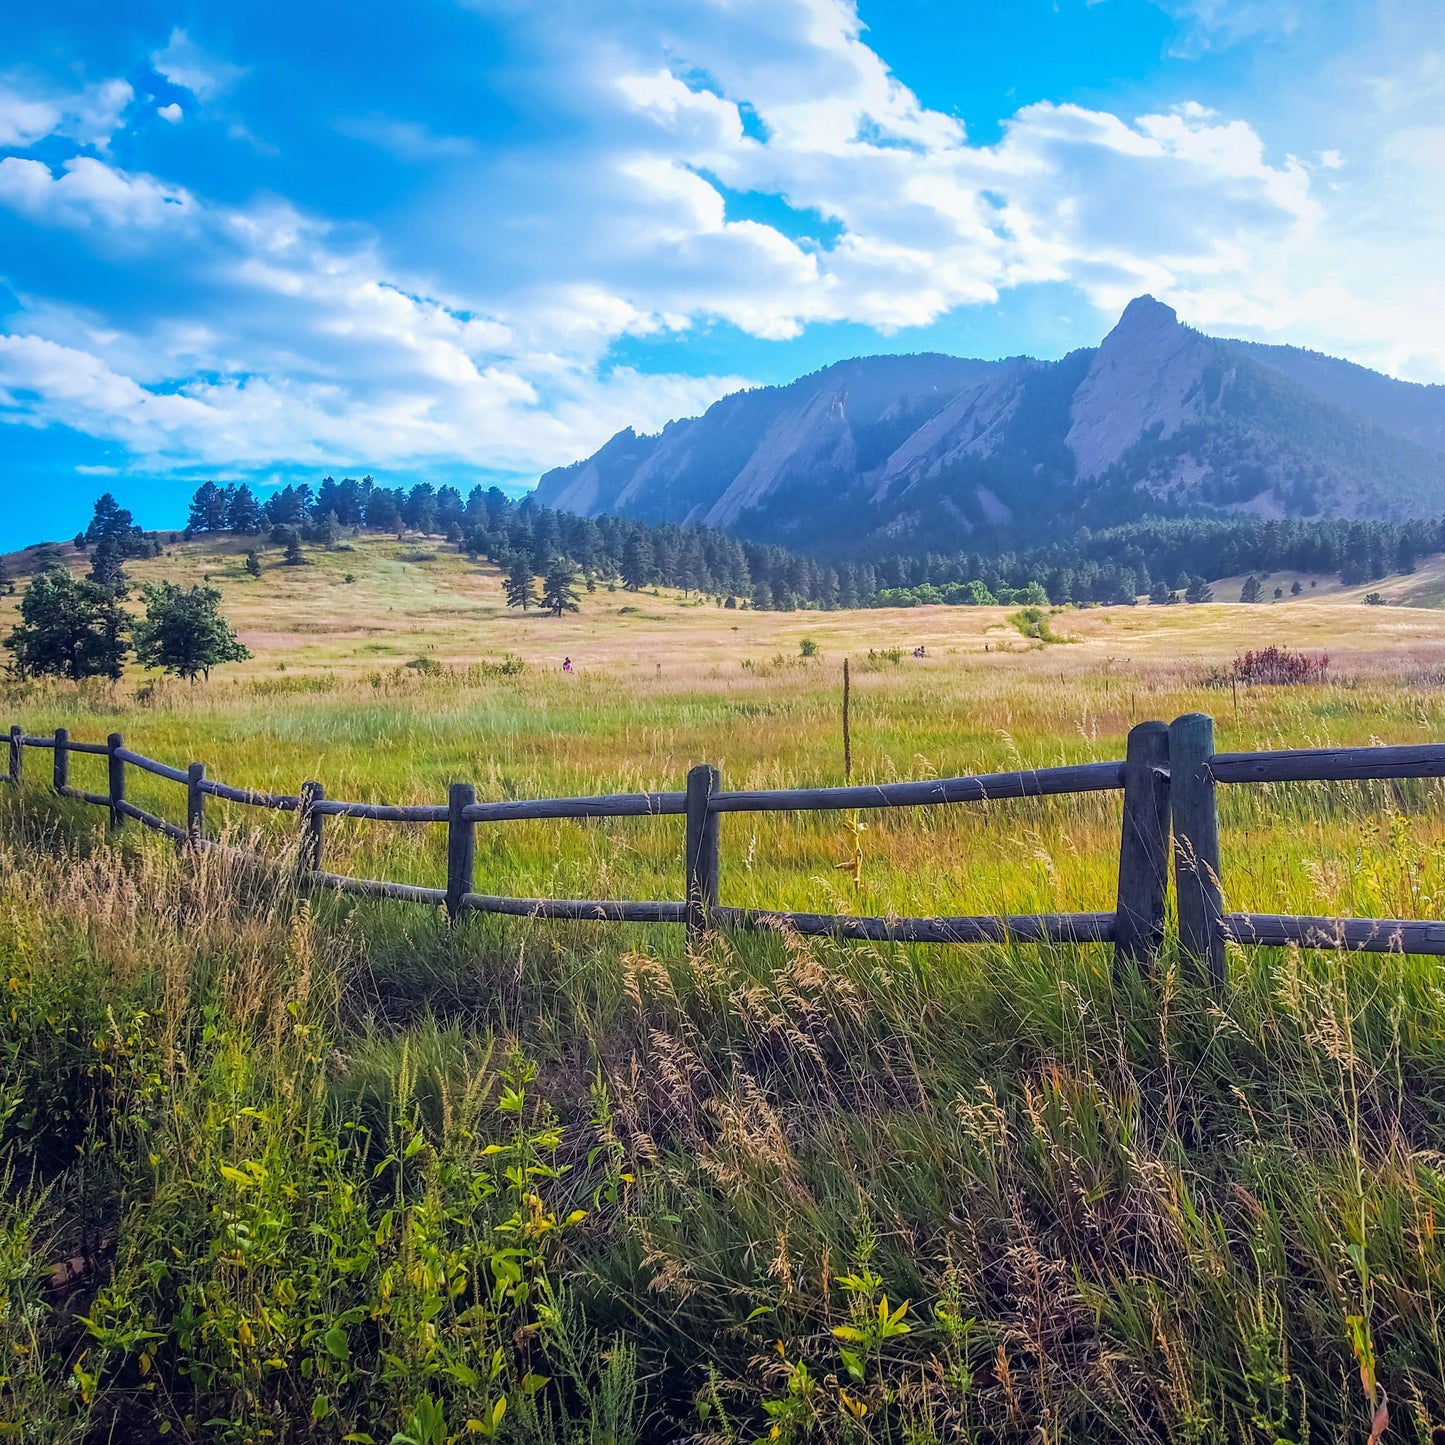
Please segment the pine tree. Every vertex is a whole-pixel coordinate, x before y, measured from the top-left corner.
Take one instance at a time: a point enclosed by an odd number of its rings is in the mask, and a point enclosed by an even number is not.
[[[629,590],[638,591],[651,581],[654,574],[654,557],[653,548],[645,531],[637,527],[628,537],[623,550],[621,573],[624,586]]]
[[[288,533],[285,545],[284,564],[290,566],[297,566],[306,565],[306,559],[302,550],[301,540],[298,532],[293,530]]]
[[[106,492],[95,502],[92,520],[84,534],[87,545],[94,545],[108,539],[117,545],[123,558],[145,555],[144,535],[135,524],[131,512],[119,506],[112,494]]]
[[[246,553],[245,564],[245,570],[253,578],[262,576],[262,566],[258,554],[254,549]]]
[[[123,596],[127,590],[127,581],[123,568],[125,554],[123,544],[113,535],[105,535],[96,543],[92,556],[92,561],[88,579],[118,596]]]
[[[435,489],[428,483],[418,483],[412,488],[401,510],[402,521],[414,530],[424,534],[436,532],[438,512]]]
[[[530,558],[524,553],[518,553],[513,558],[503,584],[506,601],[509,607],[519,607],[525,612],[536,602],[535,579]]]
[[[564,612],[576,612],[581,609],[576,589],[577,574],[571,563],[559,554],[553,557],[544,578],[542,596],[542,605],[555,616],[560,618]]]
[[[315,519],[307,530],[307,540],[324,546],[329,549],[335,548],[340,539],[341,531],[339,519],[334,511],[328,511]]]
[[[212,481],[208,480],[197,489],[190,503],[187,528],[195,533],[224,530],[227,522],[227,494]]]
[[[228,530],[248,534],[259,532],[262,528],[262,519],[260,507],[248,484],[241,483],[228,498],[226,524]]]
[[[1257,577],[1252,574],[1246,580],[1241,590],[1240,601],[1244,603],[1256,603],[1260,601],[1262,596],[1262,585]]]
[[[15,583],[10,574],[7,562],[4,556],[0,554],[0,594],[13,595],[15,588]]]
[[[1198,576],[1190,578],[1185,593],[1185,602],[1192,604],[1208,603],[1213,598],[1212,590],[1204,578]]]

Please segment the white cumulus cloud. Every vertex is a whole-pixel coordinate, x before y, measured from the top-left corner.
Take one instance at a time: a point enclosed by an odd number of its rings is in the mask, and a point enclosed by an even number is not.
[[[174,85],[189,91],[202,101],[212,100],[227,91],[246,73],[244,68],[213,56],[196,43],[184,28],[177,27],[172,30],[166,45],[151,54],[151,63],[156,72]]]
[[[50,89],[14,75],[0,78],[0,147],[23,150],[54,134],[102,151],[122,124],[125,111],[134,97],[131,85],[122,79],[112,78],[71,91]]]
[[[0,161],[0,201],[38,222],[105,231],[112,235],[136,228],[153,228],[185,216],[193,206],[186,190],[164,184],[147,175],[130,175],[95,158],[81,155],[64,162],[57,175],[45,162],[11,155]]]

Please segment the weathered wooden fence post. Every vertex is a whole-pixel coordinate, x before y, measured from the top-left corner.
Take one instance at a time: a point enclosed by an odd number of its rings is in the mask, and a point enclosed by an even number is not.
[[[320,782],[309,780],[301,785],[299,810],[300,832],[298,862],[298,873],[302,875],[320,870],[323,856],[323,824],[325,815],[316,811],[315,804],[325,799],[325,790]]]
[[[445,906],[449,920],[454,924],[461,915],[463,897],[474,890],[475,856],[475,822],[464,818],[464,810],[476,802],[476,790],[473,784],[454,783],[450,786],[448,805],[448,862]]]
[[[720,771],[716,768],[705,764],[692,768],[687,776],[685,862],[686,888],[686,937],[689,948],[699,945],[705,936],[711,911],[718,906],[720,895],[720,842],[719,815],[709,809],[709,800],[720,789]]]
[[[54,735],[53,770],[53,787],[56,794],[62,794],[69,784],[69,731],[63,727],[56,727]]]
[[[1128,965],[1147,970],[1154,968],[1163,939],[1169,868],[1169,728],[1163,722],[1151,721],[1138,724],[1128,734],[1124,767],[1124,793],[1116,910],[1115,969]]]
[[[204,837],[204,794],[200,785],[206,774],[205,764],[192,761],[187,768],[187,812],[186,839],[182,846],[196,847]]]
[[[1225,980],[1223,916],[1217,808],[1214,781],[1208,766],[1214,752],[1212,717],[1196,712],[1177,718],[1169,727],[1170,799],[1174,833],[1175,875],[1181,954],[1205,968],[1209,983],[1218,988]]]
[[[110,827],[116,830],[124,826],[125,815],[121,808],[126,796],[125,761],[117,755],[123,747],[123,736],[119,733],[111,733],[107,739],[109,796],[110,800]]]
[[[9,765],[8,782],[17,787],[21,784],[23,771],[23,729],[18,725],[11,725],[9,739]]]

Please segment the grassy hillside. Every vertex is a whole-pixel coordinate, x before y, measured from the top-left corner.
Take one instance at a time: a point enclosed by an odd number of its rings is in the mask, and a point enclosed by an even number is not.
[[[1445,992],[1435,963],[1389,955],[1232,951],[1229,987],[1209,996],[1170,955],[1158,979],[1112,979],[1108,949],[845,946],[784,936],[718,937],[689,955],[678,930],[472,918],[452,932],[429,909],[297,895],[286,878],[184,856],[133,829],[107,839],[97,811],[52,799],[34,753],[29,787],[0,795],[0,1239],[0,1427],[25,1440],[442,1441],[1210,1441],[1364,1439],[1384,1387],[1393,1439],[1433,1441],[1444,1426]],[[1059,644],[1026,639],[1007,608],[808,614],[734,613],[678,596],[595,592],[575,619],[507,615],[495,575],[439,548],[370,541],[250,580],[227,545],[182,544],[134,573],[214,580],[256,657],[195,687],[134,676],[112,686],[0,683],[0,722],[94,738],[118,728],[136,749],[237,783],[294,787],[314,776],[335,796],[430,802],[463,777],[488,798],[678,786],[691,763],[712,760],[734,786],[841,782],[840,662],[854,661],[854,777],[879,780],[1118,756],[1133,721],[1210,710],[1223,748],[1445,737],[1445,614],[1326,596],[1284,604],[1063,611],[1049,620]],[[1119,802],[1095,796],[870,815],[861,888],[839,869],[851,844],[837,816],[723,819],[723,901],[883,914],[1111,907]],[[1223,794],[1223,882],[1230,907],[1436,917],[1445,889],[1445,789],[1414,783],[1233,789]],[[478,836],[479,886],[522,895],[680,897],[680,819],[496,825]],[[332,867],[431,884],[443,877],[442,830],[335,821],[326,834]],[[1220,677],[1237,652],[1272,641],[1331,653],[1329,679],[1307,687],[1231,689]],[[136,800],[178,817],[178,789],[134,776]],[[285,857],[294,820],[268,816],[255,843]],[[256,820],[213,802],[211,823],[238,834]],[[98,760],[75,759],[75,781],[100,787]]]
[[[1359,604],[1371,593],[1382,594],[1390,606],[1436,609],[1445,604],[1445,556],[1436,555],[1422,559],[1413,573],[1392,575],[1353,587],[1344,587],[1336,574],[1323,576],[1286,569],[1260,576],[1265,588],[1265,602],[1274,605],[1326,600],[1337,603]],[[1237,603],[1246,574],[1214,579],[1212,584],[1216,601]],[[1297,579],[1303,590],[1298,598],[1290,596],[1290,589]],[[1277,586],[1286,594],[1282,599],[1274,599],[1271,594]]]
[[[329,671],[341,676],[386,672],[420,657],[455,666],[517,655],[535,667],[559,666],[566,655],[581,669],[605,668],[631,677],[662,665],[691,679],[708,668],[760,664],[812,636],[832,658],[920,644],[947,657],[1030,650],[1007,619],[1017,608],[932,607],[825,613],[722,610],[715,600],[658,588],[637,594],[603,584],[582,596],[582,612],[559,619],[506,608],[496,567],[471,561],[438,538],[406,540],[362,534],[333,550],[308,546],[306,567],[287,567],[279,547],[262,546],[263,575],[250,578],[243,561],[254,540],[225,537],[174,541],[156,558],[126,564],[134,581],[206,582],[222,591],[225,611],[256,658],[224,676],[246,678],[284,670]],[[1416,642],[1427,654],[1441,631],[1439,620],[1360,607],[1365,594],[1379,590],[1395,605],[1432,610],[1445,602],[1445,557],[1430,557],[1413,573],[1345,590],[1334,577],[1282,571],[1265,577],[1266,603],[1237,618],[1219,607],[1095,608],[1067,612],[1059,627],[1083,646],[1067,660],[1069,670],[1089,670],[1123,646],[1127,661],[1186,656],[1201,663],[1229,660],[1242,647],[1268,643],[1326,648],[1367,657],[1380,647]],[[42,560],[58,559],[80,572],[88,565],[85,556],[67,544],[7,557],[11,573],[23,582]],[[1216,604],[1237,604],[1243,576],[1214,580]],[[7,633],[18,609],[19,596],[0,598],[0,637]],[[1299,598],[1288,596],[1297,577],[1305,588]],[[1269,595],[1277,585],[1287,594],[1278,602]]]

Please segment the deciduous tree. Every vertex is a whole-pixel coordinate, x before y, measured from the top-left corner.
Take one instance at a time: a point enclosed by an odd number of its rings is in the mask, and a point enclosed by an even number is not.
[[[115,592],[90,580],[73,576],[65,567],[54,565],[35,576],[20,604],[20,622],[10,633],[7,642],[14,656],[13,670],[22,677],[57,676],[77,680],[94,676],[121,677],[129,647],[130,620]]]
[[[136,656],[144,665],[176,674],[193,682],[198,675],[208,678],[211,667],[227,662],[244,661],[251,656],[219,609],[223,594],[214,588],[195,586],[185,589],[170,581],[145,586],[146,617],[134,625]]]

